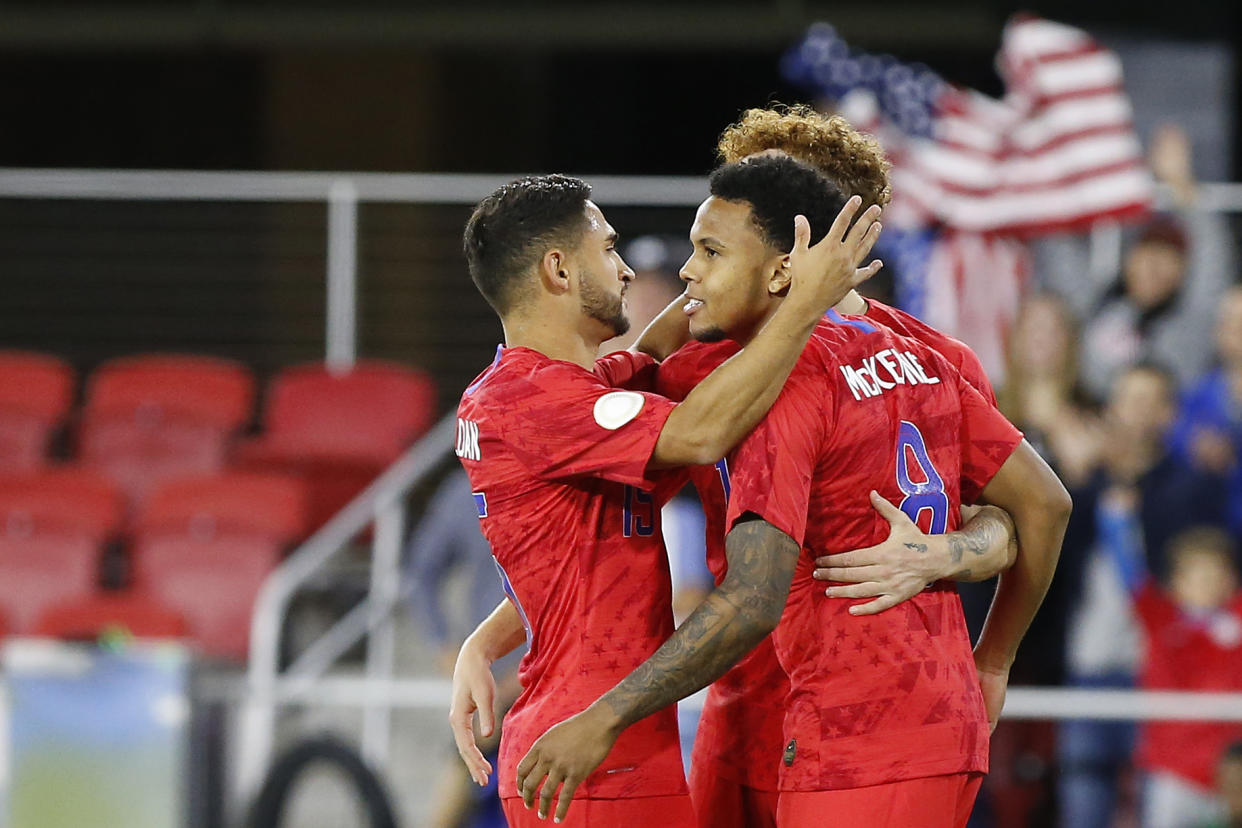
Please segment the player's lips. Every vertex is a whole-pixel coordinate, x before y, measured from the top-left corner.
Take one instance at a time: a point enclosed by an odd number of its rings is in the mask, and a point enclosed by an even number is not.
[[[683,307],[683,312],[688,316],[693,315],[699,308],[703,306],[704,302],[700,299],[690,298]]]

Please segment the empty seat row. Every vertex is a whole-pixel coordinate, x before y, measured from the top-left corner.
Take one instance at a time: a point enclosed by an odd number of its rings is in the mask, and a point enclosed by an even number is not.
[[[423,372],[384,362],[363,362],[340,374],[320,364],[290,367],[273,378],[267,390],[259,437],[239,439],[254,411],[257,383],[248,368],[234,361],[202,356],[150,355],[117,359],[103,364],[87,380],[81,414],[71,421],[75,376],[68,364],[47,355],[0,351],[0,473],[13,473],[46,467],[53,438],[67,424],[76,463],[103,474],[120,486],[131,518],[159,482],[183,475],[214,473],[228,467],[293,474],[306,479],[312,527],[319,525],[338,510],[428,427],[434,414],[434,388]]]
[[[136,633],[184,632],[205,655],[242,661],[247,655],[251,611],[261,585],[292,543],[306,531],[308,500],[304,483],[295,477],[240,472],[175,479],[156,487],[140,512],[131,545],[132,584],[125,593],[107,593],[100,589],[100,563],[104,549],[115,540],[123,524],[123,499],[118,488],[102,475],[86,470],[63,469],[0,476],[0,612],[10,634],[48,633],[80,638],[110,621],[131,627]]]

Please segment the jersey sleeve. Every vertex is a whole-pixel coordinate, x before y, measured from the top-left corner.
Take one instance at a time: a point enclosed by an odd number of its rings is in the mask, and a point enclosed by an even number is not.
[[[512,397],[498,419],[502,439],[532,474],[544,480],[560,480],[577,477],[597,477],[650,490],[662,477],[646,469],[665,422],[676,404],[655,394],[612,388],[595,375],[568,366],[541,370]]]
[[[796,376],[790,378],[770,411],[737,448],[729,461],[730,479],[726,534],[744,514],[753,513],[791,537],[801,546],[804,540],[812,480],[827,421],[824,411],[825,397],[823,385],[799,380]]]
[[[981,361],[975,352],[963,343],[957,343],[961,346],[958,355],[960,360],[958,368],[964,380],[983,396],[990,406],[997,409],[998,405],[996,394],[993,386],[985,371]]]
[[[1021,442],[1024,435],[993,406],[962,375],[957,374],[958,388],[962,411],[960,441],[962,453],[961,484],[961,498],[963,505],[977,502],[982,491]]]
[[[636,391],[654,391],[656,373],[659,363],[650,355],[635,351],[622,350],[605,355],[596,361],[594,372],[605,384],[615,388],[624,388]]]

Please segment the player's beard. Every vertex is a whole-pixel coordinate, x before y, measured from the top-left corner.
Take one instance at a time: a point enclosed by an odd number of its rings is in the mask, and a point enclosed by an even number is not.
[[[615,336],[624,335],[630,328],[630,321],[625,314],[623,300],[620,295],[611,296],[595,287],[593,279],[587,274],[583,274],[580,284],[580,298],[582,310],[586,315],[609,327]]]

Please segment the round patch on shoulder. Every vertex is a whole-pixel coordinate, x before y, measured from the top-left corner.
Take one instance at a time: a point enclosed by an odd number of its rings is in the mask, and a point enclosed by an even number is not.
[[[639,413],[643,407],[645,399],[642,394],[630,391],[617,391],[605,394],[597,399],[593,409],[594,418],[598,425],[609,430],[615,430],[634,419]]]

